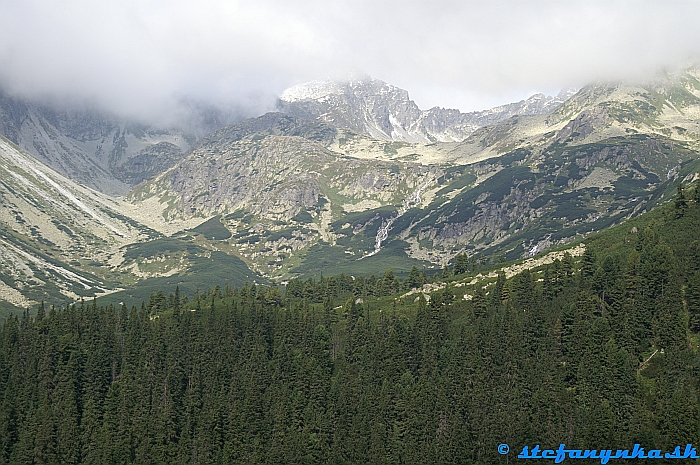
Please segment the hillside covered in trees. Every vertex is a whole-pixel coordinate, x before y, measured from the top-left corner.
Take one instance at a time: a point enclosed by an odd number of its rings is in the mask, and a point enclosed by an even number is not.
[[[579,259],[568,257],[512,277],[471,281],[470,263],[461,258],[452,277],[428,277],[417,269],[402,283],[389,271],[379,279],[342,276],[290,282],[284,290],[274,287],[213,288],[186,298],[169,289],[153,294],[150,301],[132,309],[94,301],[7,319],[0,334],[0,463],[507,463],[496,449],[501,442],[511,445],[511,460],[523,446],[627,449],[637,443],[647,448],[670,449],[699,441],[700,209],[697,190],[680,188],[674,202],[586,241],[586,253]],[[406,291],[436,278],[444,281],[426,300],[421,293],[406,295]]]

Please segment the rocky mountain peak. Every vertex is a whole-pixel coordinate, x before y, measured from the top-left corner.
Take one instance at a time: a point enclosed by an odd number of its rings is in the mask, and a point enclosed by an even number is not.
[[[431,143],[439,141],[446,142],[463,141],[478,128],[501,121],[515,115],[536,115],[548,113],[562,105],[576,90],[565,90],[555,97],[536,94],[525,100],[482,111],[463,113],[458,110],[435,107],[422,111],[404,90],[368,76],[361,76],[343,81],[338,80],[314,81],[294,86],[284,91],[278,102],[279,111],[297,117],[321,121],[340,129],[349,129],[380,139],[398,141]]]

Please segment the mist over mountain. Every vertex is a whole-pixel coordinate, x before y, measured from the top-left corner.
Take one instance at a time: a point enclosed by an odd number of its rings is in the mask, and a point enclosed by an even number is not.
[[[180,126],[150,125],[110,113],[0,95],[0,390],[6,401],[0,408],[0,462],[140,462],[140,458],[187,461],[285,463],[368,463],[379,457],[413,463],[459,462],[471,454],[474,463],[503,463],[501,431],[510,427],[510,444],[542,442],[539,423],[555,442],[579,440],[598,448],[632,443],[668,449],[697,437],[698,339],[700,328],[700,68],[689,67],[638,81],[596,82],[552,98],[537,94],[514,103],[469,113],[435,107],[424,111],[400,88],[372,78],[305,83],[282,92],[277,111],[238,121],[232,114],[189,102]]]
[[[157,123],[147,123],[142,120],[125,118],[90,105],[48,100],[30,100],[10,95],[0,89],[0,134],[65,175],[90,187],[105,193],[116,195],[125,194],[131,187],[171,166],[180,159],[197,139],[223,126],[244,119],[241,114],[233,110],[224,110],[195,101],[181,101],[175,112]]]
[[[518,101],[539,92],[551,94],[566,86],[580,87],[598,79],[639,80],[664,69],[673,70],[686,60],[699,57],[700,33],[694,25],[700,8],[695,2],[674,2],[672,6],[653,2],[588,1],[582,4],[549,0],[532,3],[499,0],[487,3],[446,0],[430,5],[411,2],[398,8],[393,2],[339,1],[330,7],[315,1],[245,0],[233,3],[209,0],[195,6],[182,2],[166,5],[158,1],[107,0],[94,4],[86,0],[62,4],[39,0],[28,2],[3,2],[0,26],[0,84],[11,95],[33,100],[48,96],[75,102],[92,102],[106,112],[152,125],[172,115],[182,98],[217,106],[242,108],[245,116],[256,116],[273,109],[277,95],[290,86],[329,75],[346,76],[353,71],[362,72],[409,90],[420,108],[444,107],[469,112]]]
[[[145,0],[0,0],[0,463],[308,463],[501,464],[566,444],[568,454],[601,459],[692,456],[700,439],[700,13],[700,2],[514,0],[405,2],[366,0],[203,0],[196,2]]]
[[[317,81],[295,86],[281,94],[278,111],[226,125],[233,115],[191,104],[189,126],[165,129],[119,118],[108,113],[42,104],[4,95],[0,101],[2,132],[24,158],[56,169],[50,179],[63,179],[101,191],[110,205],[111,216],[141,232],[127,240],[119,236],[108,247],[108,256],[91,251],[93,228],[71,213],[51,214],[55,187],[20,189],[15,174],[24,168],[10,168],[3,183],[5,203],[14,214],[3,219],[9,240],[47,261],[55,244],[66,243],[76,252],[56,258],[66,270],[81,268],[99,289],[115,290],[124,285],[150,290],[160,282],[174,282],[184,289],[196,289],[196,284],[222,271],[242,279],[280,282],[334,270],[352,274],[384,273],[388,262],[399,276],[418,266],[434,271],[452,263],[459,254],[488,263],[522,258],[561,246],[652,209],[670,197],[678,181],[691,182],[698,164],[700,82],[698,68],[692,67],[677,73],[655,76],[636,84],[619,82],[595,83],[551,98],[540,95],[484,111],[467,113],[439,108],[421,110],[404,89],[370,78],[341,81]],[[12,302],[35,302],[34,294],[16,290]],[[13,278],[5,286],[28,289],[29,281]],[[23,261],[9,252],[8,271]],[[47,184],[40,175],[33,184]]]
[[[225,110],[190,100],[181,100],[173,113],[157,123],[147,123],[142,120],[125,118],[90,106],[52,100],[28,100],[0,91],[0,133],[42,161],[65,175],[99,191],[113,195],[124,195],[135,185],[160,173],[180,161],[198,140],[220,128],[242,120],[242,114],[234,109]],[[411,142],[460,141],[480,127],[500,121],[516,114],[538,114],[545,113],[561,104],[572,92],[563,92],[557,97],[548,97],[538,94],[523,101],[479,112],[466,113],[438,108],[423,111],[408,97],[408,92],[380,81],[366,77],[355,81],[326,81],[299,85],[284,91],[278,102],[278,110],[302,120],[324,121],[330,126],[341,129],[350,129],[375,138]],[[253,127],[245,130],[249,133],[256,131]]]
[[[553,97],[536,94],[525,100],[481,111],[462,113],[458,110],[435,107],[422,111],[404,90],[367,76],[363,76],[346,81],[314,81],[289,88],[282,93],[278,102],[278,108],[281,112],[303,118],[323,121],[338,128],[349,129],[381,139],[411,142],[451,142],[464,140],[478,128],[496,123],[515,115],[534,115],[548,113],[559,106],[575,93],[575,89],[566,90]]]

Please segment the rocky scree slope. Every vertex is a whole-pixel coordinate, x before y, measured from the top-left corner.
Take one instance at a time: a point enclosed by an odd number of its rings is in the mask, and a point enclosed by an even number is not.
[[[112,195],[123,195],[134,185],[163,171],[179,161],[198,138],[216,129],[239,119],[235,114],[195,104],[185,105],[182,122],[162,128],[118,117],[95,109],[38,102],[12,96],[0,90],[0,134],[65,176],[93,189]]]
[[[110,262],[119,261],[120,250],[124,245],[150,238],[158,234],[122,214],[119,202],[74,182],[48,167],[4,138],[0,137],[0,278],[0,299],[24,307],[43,299],[61,296],[73,298],[107,292],[113,284],[107,275]]]
[[[671,195],[678,181],[692,179],[697,168],[698,123],[700,86],[696,69],[643,85],[599,84],[586,87],[547,115],[515,116],[478,130],[461,143],[445,143],[452,162],[429,166],[420,151],[429,145],[400,142],[400,149],[415,150],[414,157],[348,157],[337,151],[338,139],[347,135],[347,130],[333,128],[337,123],[273,114],[222,130],[204,141],[188,158],[159,177],[140,186],[130,197],[135,203],[157,198],[165,218],[220,215],[232,234],[229,244],[240,248],[242,256],[266,275],[281,277],[309,271],[308,261],[322,254],[334,257],[330,266],[347,265],[372,251],[378,234],[390,222],[384,247],[375,257],[405,256],[401,266],[423,262],[431,266],[445,265],[459,252],[495,259],[524,257],[604,228],[649,209]],[[287,94],[287,100],[306,102],[347,97],[335,88],[324,87]],[[390,90],[375,82],[355,84],[361,88],[376,86],[375,110],[390,114]],[[402,204],[421,188],[421,202],[402,209]]]
[[[186,157],[167,145],[162,149],[173,165],[130,191],[127,205],[75,185],[68,192],[82,188],[86,193],[70,194],[126,236],[76,226],[100,222],[83,209],[73,215],[54,213],[29,215],[33,208],[46,209],[54,199],[76,206],[70,198],[44,190],[23,187],[18,177],[7,172],[3,193],[7,213],[3,239],[49,262],[62,264],[87,279],[118,285],[163,279],[185,285],[185,276],[231,276],[234,271],[242,281],[251,275],[244,264],[277,281],[309,274],[346,272],[352,274],[383,273],[388,267],[401,274],[414,266],[441,267],[461,252],[490,261],[523,257],[565,243],[638,214],[671,197],[678,182],[693,179],[698,170],[700,87],[697,70],[693,69],[643,85],[599,84],[586,87],[547,115],[517,115],[479,129],[461,142],[418,143],[374,138],[369,133],[344,129],[320,119],[273,113],[225,127],[196,141]],[[19,276],[3,283],[26,299],[36,299],[14,284],[30,282],[13,272],[30,262],[15,255],[3,276]],[[152,161],[162,158],[160,154],[130,157],[126,162],[140,167],[133,171],[155,173],[164,167]],[[86,288],[77,282],[73,288],[63,287],[64,294]],[[171,236],[166,237],[142,225],[146,224]],[[41,176],[29,184],[46,184]],[[58,185],[70,182],[63,177]]]
[[[283,273],[299,262],[289,259],[313,245],[321,243],[333,246],[337,239],[333,224],[354,213],[400,204],[422,185],[441,175],[441,168],[419,165],[350,158],[328,150],[324,145],[333,135],[326,125],[315,123],[311,125],[285,115],[267,115],[243,125],[261,129],[250,135],[240,126],[223,129],[203,140],[186,159],[156,178],[141,185],[129,194],[129,200],[137,203],[157,200],[163,217],[167,219],[220,216],[233,236],[228,240],[255,269],[266,274]],[[282,124],[286,131],[276,130]],[[349,250],[354,255],[362,250]],[[283,135],[279,133],[306,135]]]
[[[50,168],[6,139],[0,137],[0,265],[0,321],[12,311],[16,314],[43,301],[59,304],[118,292],[123,288],[130,289],[110,297],[115,301],[138,305],[151,291],[179,286],[183,292],[191,295],[199,288],[205,288],[214,276],[218,281],[223,275],[232,285],[241,286],[246,282],[265,282],[229,250],[221,250],[217,228],[199,224],[202,219],[174,224],[152,221],[147,207],[140,205],[138,209],[120,199],[115,199],[76,183]],[[167,235],[149,227],[145,223],[166,229],[179,225],[178,229]]]

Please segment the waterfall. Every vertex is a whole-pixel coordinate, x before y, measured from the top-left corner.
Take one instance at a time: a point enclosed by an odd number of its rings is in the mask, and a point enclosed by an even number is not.
[[[429,184],[431,180],[428,180],[407,198],[403,200],[402,205],[388,220],[382,220],[382,224],[377,232],[375,243],[375,249],[359,258],[358,260],[372,256],[378,253],[381,249],[381,245],[388,237],[389,231],[394,222],[409,210],[413,206],[421,204],[421,193]]]

